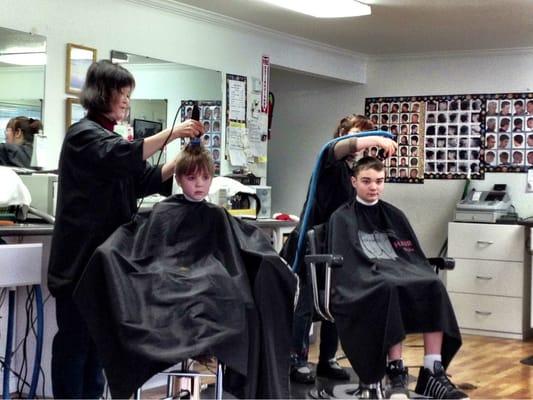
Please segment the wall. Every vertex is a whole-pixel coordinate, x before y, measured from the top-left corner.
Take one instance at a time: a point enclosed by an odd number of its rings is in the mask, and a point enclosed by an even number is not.
[[[353,106],[356,94],[357,85],[279,69],[271,69],[271,90],[275,96],[275,104],[272,123],[271,138],[268,145],[268,185],[272,186],[272,212],[285,212],[299,215],[305,200],[310,177],[317,155],[323,144],[332,138],[333,131],[341,117],[354,112]]]
[[[128,0],[96,0],[89,2],[82,0],[3,0],[0,16],[0,26],[44,35],[47,40],[47,59],[44,118],[47,134],[50,138],[50,163],[56,163],[64,134],[65,106],[64,86],[66,65],[66,43],[70,42],[97,48],[99,58],[108,58],[111,49],[117,49],[131,53],[235,74],[260,77],[261,55],[270,55],[273,64],[296,70],[358,82],[365,82],[365,58],[314,43],[281,35],[233,21],[229,23],[215,15],[207,12],[198,13],[192,9],[167,0],[146,0],[140,1]]]
[[[358,93],[354,103],[356,110],[363,111],[365,98],[376,96],[402,96],[409,95],[520,92],[533,90],[533,50],[471,53],[431,55],[418,57],[390,58],[375,59],[368,63],[367,82]],[[423,185],[391,184],[386,186],[384,198],[403,209],[410,219],[428,255],[435,255],[447,235],[447,222],[452,220],[456,202],[460,199],[465,181],[454,181],[426,180]],[[473,181],[471,186],[483,190],[490,189],[496,183],[506,183],[517,211],[521,217],[533,216],[533,194],[525,194],[526,174],[493,174],[487,174],[484,181]]]

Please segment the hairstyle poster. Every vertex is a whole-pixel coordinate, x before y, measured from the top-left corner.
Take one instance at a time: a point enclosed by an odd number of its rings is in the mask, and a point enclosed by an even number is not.
[[[526,172],[529,168],[533,168],[533,94],[509,94],[488,96],[485,102],[486,106],[486,111],[484,125],[484,152],[482,157],[487,172]]]
[[[393,156],[385,159],[386,177],[386,182],[409,183],[424,183],[424,164],[423,160],[424,144],[424,103],[416,98],[392,97],[390,98],[376,98],[366,99],[366,114],[378,129],[392,133],[398,144],[398,152]],[[377,155],[378,149],[372,147],[368,152],[369,156]]]
[[[388,182],[409,183],[423,183],[423,179],[484,179],[484,166],[480,162],[483,140],[482,142],[483,112],[484,102],[478,95],[457,95],[453,96],[431,96],[366,98],[365,113],[380,130],[390,131],[397,140],[398,150],[396,155],[385,160]]]
[[[221,145],[222,141],[221,134],[221,113],[222,101],[203,100],[188,100],[186,101],[182,101],[181,118],[181,122],[191,118],[192,114],[193,105],[197,104],[200,110],[200,120],[203,124],[204,128],[204,134],[201,139],[202,145],[209,150],[213,158],[215,167],[215,174],[217,177],[220,173],[221,155]],[[186,144],[186,139],[182,139],[182,146]]]

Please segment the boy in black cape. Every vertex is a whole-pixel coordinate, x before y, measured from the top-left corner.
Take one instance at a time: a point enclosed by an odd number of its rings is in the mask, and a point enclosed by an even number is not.
[[[415,392],[424,396],[459,399],[468,398],[446,376],[445,369],[461,345],[461,338],[454,313],[446,289],[428,262],[404,213],[390,204],[379,199],[383,191],[385,174],[383,162],[371,157],[363,157],[354,168],[352,183],[357,193],[356,200],[341,207],[332,215],[329,224],[330,253],[342,255],[344,259],[343,267],[333,271],[332,309],[342,346],[349,360],[359,377],[361,387],[376,387],[386,373],[390,383],[389,397],[397,399],[408,398],[408,373],[402,362],[402,342],[408,333],[423,333],[425,350],[424,365],[420,370]]]
[[[175,174],[184,194],[171,197],[155,205],[151,214],[138,215],[134,221],[121,227],[97,249],[86,268],[74,296],[99,352],[113,398],[127,398],[150,377],[187,358],[213,356],[225,364],[224,389],[241,398],[289,398],[288,378],[291,328],[297,279],[288,266],[276,253],[265,234],[257,228],[234,218],[223,209],[204,200],[209,190],[214,170],[212,158],[202,146],[189,145],[177,158]]]

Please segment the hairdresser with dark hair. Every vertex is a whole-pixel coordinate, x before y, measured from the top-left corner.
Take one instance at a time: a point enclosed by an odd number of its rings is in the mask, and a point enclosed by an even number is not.
[[[113,132],[114,125],[124,119],[128,111],[131,93],[135,86],[135,81],[130,71],[116,64],[103,60],[90,65],[80,99],[83,106],[87,111],[87,116],[69,128],[64,139],[59,162],[59,187],[55,229],[53,235],[48,276],[48,285],[51,293],[56,299],[56,315],[58,331],[54,338],[52,349],[52,383],[54,398],[98,398],[102,395],[104,383],[101,365],[97,356],[95,346],[72,298],[73,291],[89,259],[97,246],[103,243],[114,230],[131,219],[136,210],[136,199],[155,193],[170,194],[172,185],[173,163],[169,162],[162,166],[149,166],[145,160],[162,148],[166,140],[171,141],[179,137],[195,137],[203,133],[203,125],[197,121],[188,120],[178,125],[171,131],[167,129],[150,137],[130,142]]]
[[[354,190],[351,184],[351,170],[356,153],[371,147],[381,147],[387,156],[395,153],[397,145],[393,140],[378,136],[368,136],[343,140],[331,145],[325,153],[318,179],[314,205],[309,216],[308,228],[327,222],[334,211],[340,206],[354,197]],[[300,383],[310,384],[315,381],[315,377],[308,364],[309,333],[312,321],[313,306],[311,286],[308,280],[305,266],[302,262],[299,266],[293,265],[299,236],[299,226],[290,235],[281,252],[281,256],[291,265],[298,270],[301,286],[299,299],[294,316],[290,377],[292,381]],[[321,327],[319,360],[316,371],[317,375],[338,380],[348,380],[349,376],[338,364],[335,357],[338,345],[338,338],[336,328],[334,323],[323,321]],[[364,116],[352,114],[342,119],[335,130],[333,136],[335,138],[358,132],[374,130],[374,124]],[[303,211],[307,207],[304,203]]]
[[[41,120],[19,116],[9,120],[6,127],[6,143],[0,143],[0,165],[29,168],[30,167],[33,150],[34,135],[39,133],[42,128]]]

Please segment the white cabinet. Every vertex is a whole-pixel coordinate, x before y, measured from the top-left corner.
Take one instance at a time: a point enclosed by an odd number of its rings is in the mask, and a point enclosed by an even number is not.
[[[529,274],[525,267],[525,226],[515,225],[481,224],[453,222],[448,225],[448,256],[455,259],[455,270],[447,272],[447,287],[462,332],[475,334],[524,339],[529,329]]]

